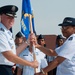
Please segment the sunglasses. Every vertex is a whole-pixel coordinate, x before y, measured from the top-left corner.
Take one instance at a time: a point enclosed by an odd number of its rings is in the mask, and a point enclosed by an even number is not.
[[[74,26],[63,26],[62,25],[61,30],[66,30]]]
[[[43,39],[41,40],[39,41],[46,41]]]

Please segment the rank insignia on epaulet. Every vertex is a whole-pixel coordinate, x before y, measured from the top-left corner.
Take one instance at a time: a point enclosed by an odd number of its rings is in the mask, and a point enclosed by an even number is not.
[[[72,37],[71,37],[67,40],[72,40],[74,38]]]
[[[0,28],[0,31],[3,31],[4,33],[4,29],[2,28]]]

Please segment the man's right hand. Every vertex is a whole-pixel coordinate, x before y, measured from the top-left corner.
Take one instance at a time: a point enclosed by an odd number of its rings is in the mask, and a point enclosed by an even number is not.
[[[35,61],[30,62],[32,63],[32,67],[34,68],[38,68],[39,63],[35,60]]]

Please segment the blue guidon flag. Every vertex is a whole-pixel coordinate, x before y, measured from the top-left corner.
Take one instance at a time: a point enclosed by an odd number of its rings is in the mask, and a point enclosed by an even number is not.
[[[22,3],[22,11],[21,24],[21,32],[25,35],[26,39],[27,39],[30,32],[30,26],[29,23],[30,25],[29,16],[30,15],[33,15],[32,12],[30,0],[23,0]],[[32,22],[33,32],[35,32],[34,24],[33,21],[34,23],[33,18],[35,17],[32,16]]]

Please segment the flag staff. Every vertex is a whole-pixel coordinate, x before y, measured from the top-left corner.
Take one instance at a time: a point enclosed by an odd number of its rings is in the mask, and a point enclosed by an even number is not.
[[[30,32],[33,33],[32,21],[32,15],[30,13],[29,17],[30,25]],[[36,60],[35,49],[34,43],[32,48],[33,50],[33,59]],[[33,69],[35,70],[35,73],[37,73],[37,68]]]

